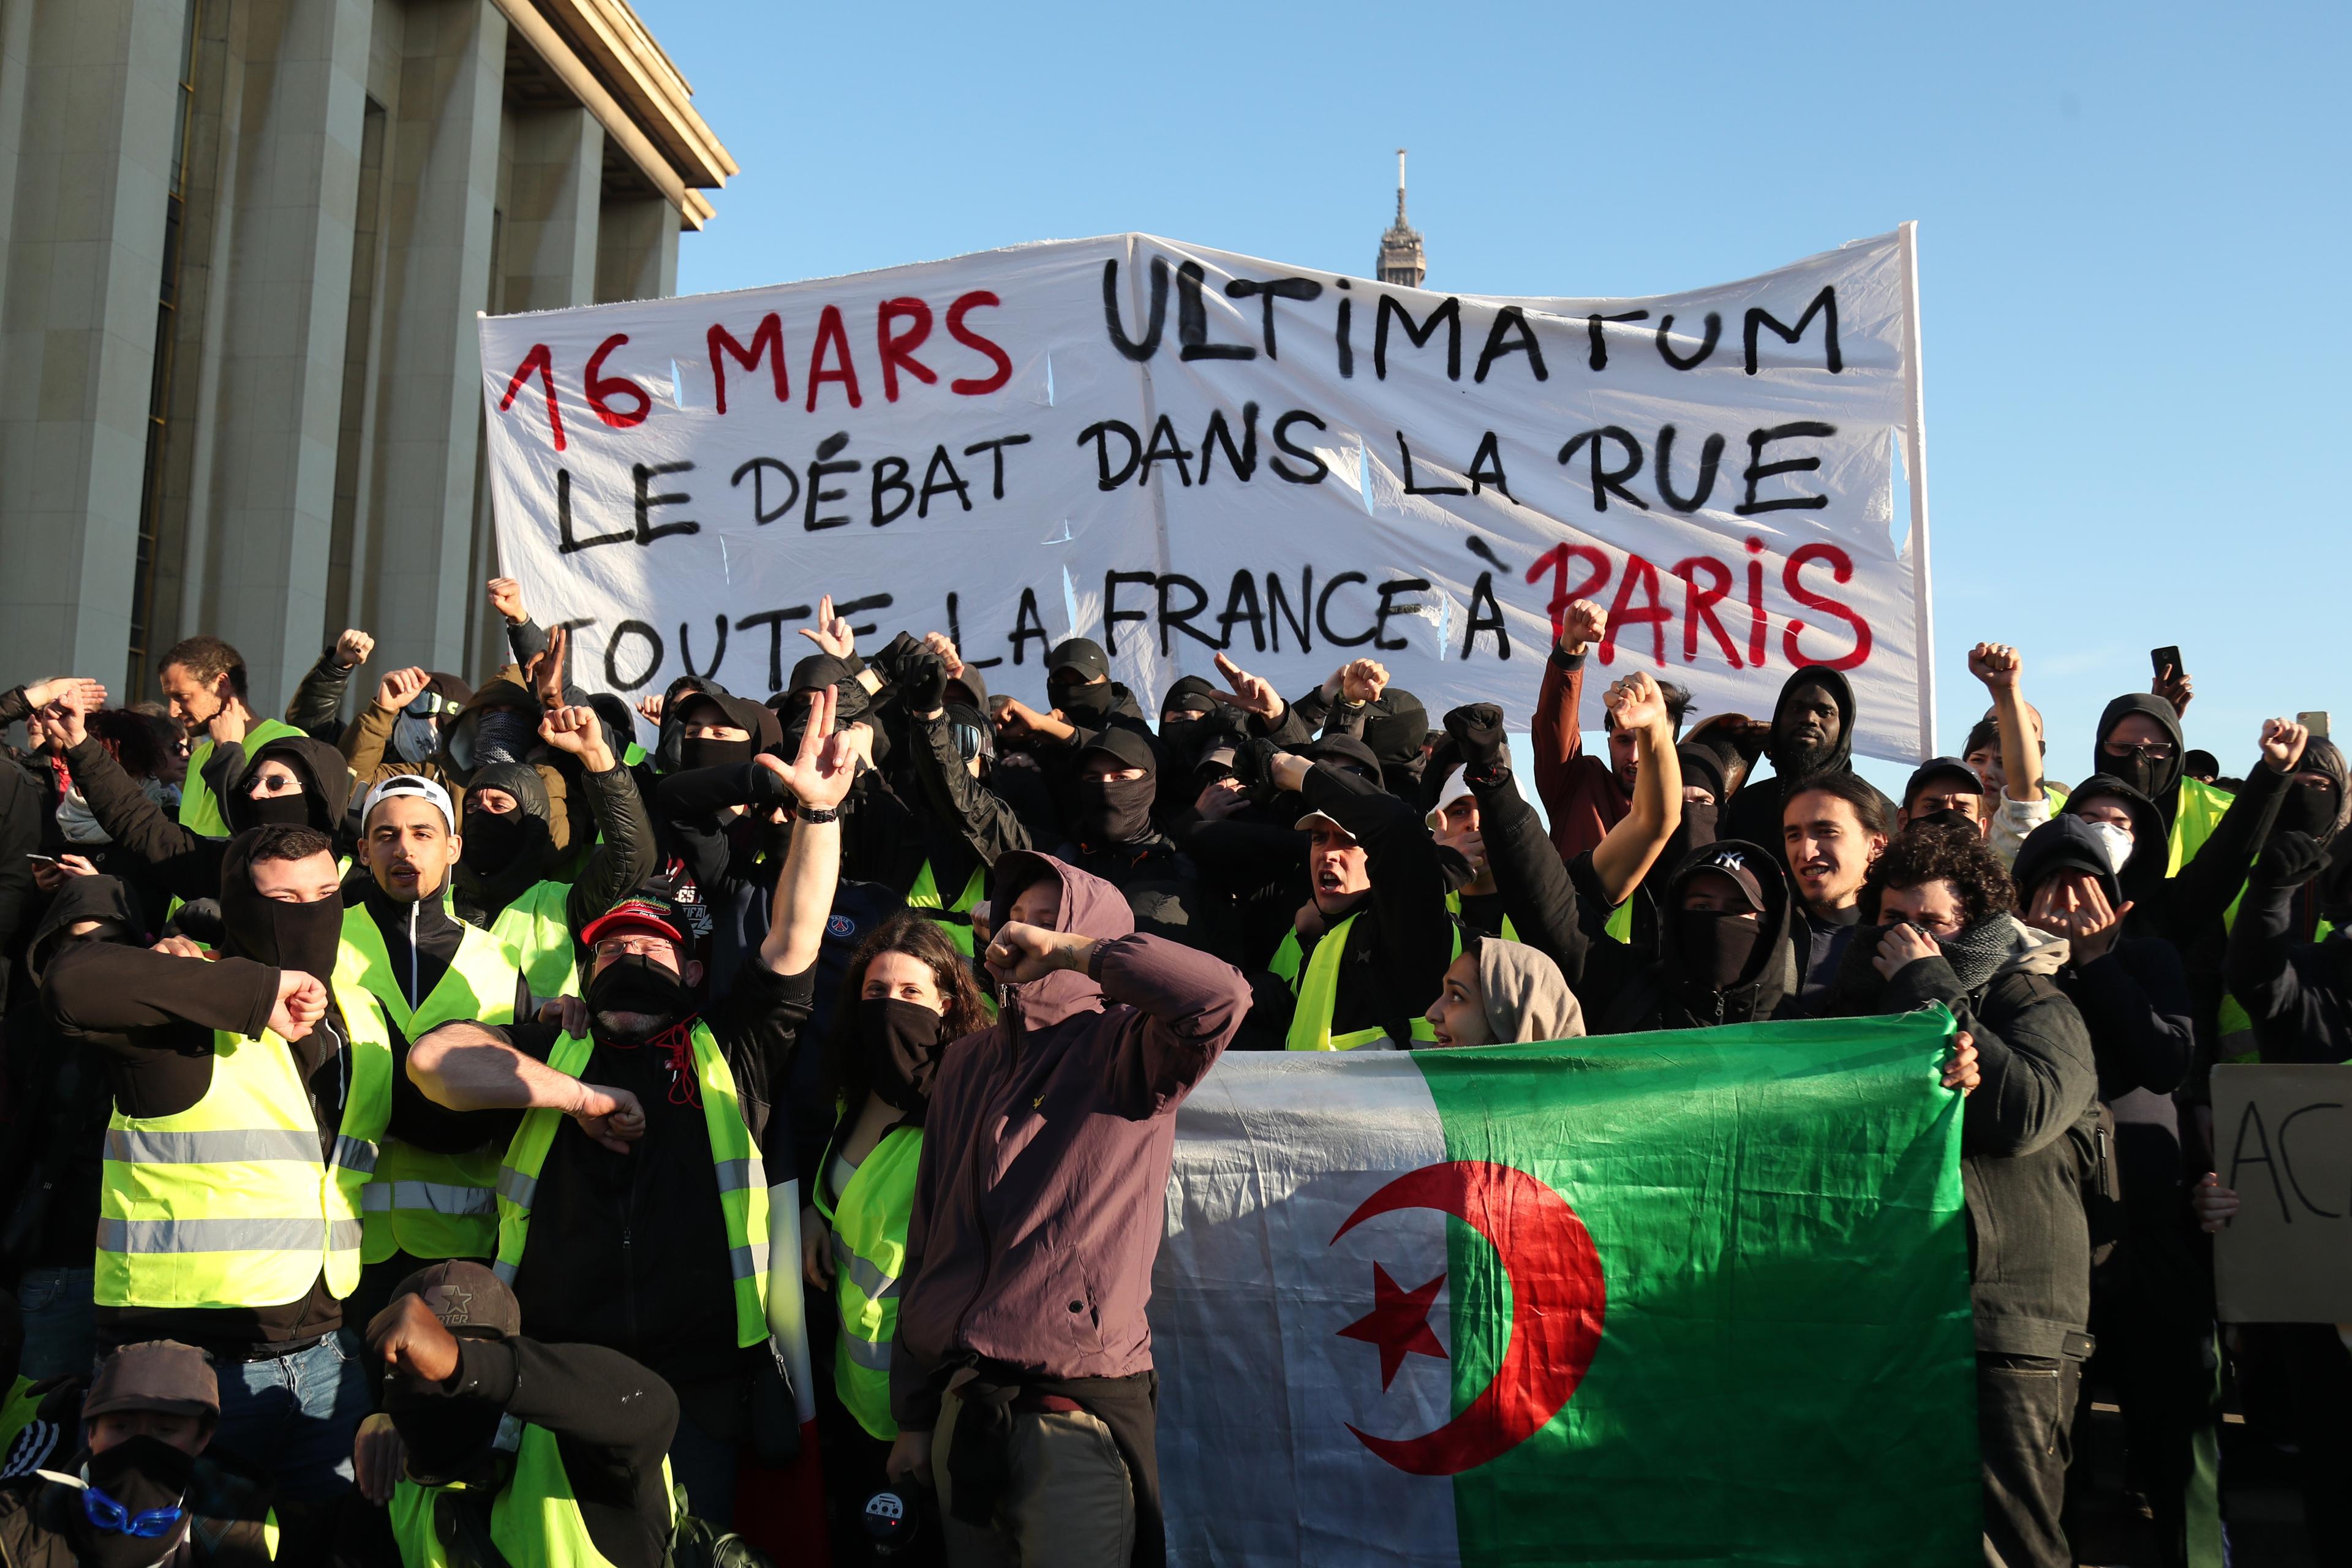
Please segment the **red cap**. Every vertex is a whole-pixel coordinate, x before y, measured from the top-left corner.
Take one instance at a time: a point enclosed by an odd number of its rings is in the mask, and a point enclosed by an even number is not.
[[[689,942],[668,900],[635,896],[619,902],[583,928],[580,939],[583,945],[593,946],[603,933],[610,930],[627,927],[646,927],[660,931],[684,949]]]

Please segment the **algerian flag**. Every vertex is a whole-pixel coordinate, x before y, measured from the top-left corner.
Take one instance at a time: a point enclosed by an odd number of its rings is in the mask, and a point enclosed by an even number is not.
[[[1150,1315],[1161,1385],[1158,1434],[1171,1561],[1177,1564],[1772,1564],[1925,1568],[1980,1563],[1971,1323],[1958,1158],[1960,1098],[1937,1084],[1951,1016],[1933,1008],[1901,1018],[1770,1024],[1541,1045],[1379,1054],[1227,1056],[1182,1109]]]

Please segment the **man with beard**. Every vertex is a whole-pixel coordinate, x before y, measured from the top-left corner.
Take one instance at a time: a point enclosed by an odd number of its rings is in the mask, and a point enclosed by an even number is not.
[[[362,1491],[389,1506],[389,1524],[404,1563],[418,1568],[451,1562],[537,1564],[598,1563],[615,1568],[660,1568],[667,1560],[676,1520],[665,1457],[677,1421],[677,1397],[662,1379],[625,1355],[597,1345],[552,1342],[521,1334],[522,1314],[515,1295],[491,1270],[478,1264],[451,1261],[404,1279],[368,1329],[369,1348],[385,1372],[385,1409],[362,1426],[358,1458]]]
[[[281,1501],[328,1504],[351,1488],[351,1436],[366,1405],[364,1379],[341,1336],[341,1303],[361,1279],[362,1190],[386,1132],[429,1143],[433,1133],[394,1090],[392,1038],[381,1007],[365,990],[331,984],[342,918],[338,870],[326,837],[306,826],[250,829],[229,842],[219,889],[225,940],[218,958],[89,942],[58,955],[45,976],[44,995],[60,1031],[105,1063],[116,1106],[109,1125],[96,1257],[96,1322],[100,1349],[164,1336],[206,1350],[223,1373],[219,1442],[275,1477]]]
[[[1783,812],[1797,791],[1824,777],[1854,777],[1851,765],[1854,700],[1845,675],[1826,666],[1807,666],[1790,675],[1776,703],[1767,752],[1776,770],[1769,780],[1750,779],[1734,796],[1721,821],[1721,836],[1774,847],[1787,866],[1783,837]]]
[[[301,732],[289,724],[259,718],[249,705],[247,666],[238,651],[216,637],[199,635],[182,640],[165,652],[158,667],[158,681],[169,701],[171,715],[188,728],[192,738],[203,731],[189,756],[178,816],[179,824],[196,835],[226,839],[236,829],[227,820],[215,794],[243,765],[226,753],[237,747],[249,758],[270,741],[295,738]]]
[[[1587,648],[1607,635],[1608,613],[1591,601],[1575,600],[1564,608],[1562,625],[1546,668],[1529,736],[1538,792],[1550,823],[1550,837],[1563,860],[1592,848],[1634,805],[1640,744],[1636,733],[1617,726],[1614,715],[1604,710],[1608,758],[1594,757],[1583,752],[1580,719]],[[1679,736],[1690,697],[1681,687],[1660,682],[1669,724],[1668,744]]]
[[[738,1447],[751,1432],[751,1394],[768,1352],[768,1160],[776,1160],[786,1119],[772,1112],[772,1089],[787,1080],[798,1032],[809,1015],[815,964],[784,973],[790,921],[772,914],[766,941],[721,1001],[706,1006],[697,906],[657,886],[638,889],[582,931],[593,957],[584,1005],[566,1009],[566,1026],[449,1024],[416,1043],[406,1070],[428,1098],[453,1110],[518,1109],[526,1112],[500,1174],[499,1275],[511,1283],[525,1317],[546,1339],[601,1345],[642,1362],[677,1390],[682,1412],[669,1458],[697,1514],[723,1527],[733,1518]],[[834,731],[834,692],[819,692],[786,780],[797,813],[776,898],[819,899],[839,866],[839,812],[859,761],[854,735]],[[627,1091],[600,1100],[583,1077]]]
[[[184,1343],[158,1341],[123,1346],[99,1366],[81,1411],[87,1445],[71,1461],[39,1471],[37,1483],[0,1489],[0,1559],[15,1568],[216,1568],[267,1563],[276,1558],[278,1531],[265,1486],[205,1455],[220,1424],[220,1401],[216,1375],[202,1352]]]

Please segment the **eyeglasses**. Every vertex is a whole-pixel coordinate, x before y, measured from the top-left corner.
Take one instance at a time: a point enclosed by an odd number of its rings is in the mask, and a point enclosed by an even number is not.
[[[2171,742],[2102,742],[2102,748],[2106,754],[2120,758],[2136,752],[2146,756],[2148,760],[2160,763],[2170,760],[2175,754],[2178,748]]]
[[[87,1521],[100,1531],[145,1539],[160,1538],[176,1530],[185,1514],[184,1507],[178,1505],[135,1513],[87,1480],[85,1474],[81,1503]]]
[[[248,795],[274,795],[284,793],[302,793],[302,785],[299,780],[286,773],[263,775],[255,779],[248,789]]]
[[[592,949],[595,957],[608,959],[623,956],[676,956],[677,944],[669,939],[656,935],[610,937],[598,941]]]

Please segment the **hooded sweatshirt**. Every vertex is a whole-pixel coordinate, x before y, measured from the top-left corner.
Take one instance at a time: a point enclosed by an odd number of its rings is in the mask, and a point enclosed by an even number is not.
[[[0,1277],[13,1280],[27,1267],[89,1268],[102,1175],[104,1131],[111,1110],[111,1091],[98,1053],[76,1048],[48,1018],[36,988],[57,956],[84,942],[139,943],[146,931],[125,887],[113,877],[68,877],[51,900],[27,945],[23,967],[28,987],[8,1012],[5,1032],[6,1099],[5,1121],[0,1121]],[[91,920],[103,923],[86,936],[74,935],[72,926]]]
[[[1718,812],[1718,836],[1764,846],[1785,870],[1785,852],[1780,809],[1796,786],[1813,777],[1850,772],[1856,705],[1850,683],[1842,672],[1819,665],[1798,668],[1788,678],[1776,702],[1768,754],[1774,766],[1769,779],[1749,778],[1733,796],[1727,811]],[[1804,754],[1792,736],[1789,703],[1798,688],[1817,682],[1828,689],[1838,710],[1840,723],[1835,740],[1818,756]]]
[[[1580,1037],[1586,1032],[1581,1007],[1557,964],[1530,946],[1496,938],[1477,938],[1476,969],[1482,1004],[1490,1031],[1497,1042],[1549,1041]]]
[[[1775,1016],[1796,985],[1796,961],[1790,937],[1791,903],[1787,879],[1776,860],[1759,845],[1723,838],[1691,851],[1667,879],[1660,901],[1657,957],[1600,1010],[1603,1034],[1766,1021]],[[1706,975],[1694,974],[1677,916],[1689,880],[1700,872],[1717,868],[1725,855],[1737,856],[1758,882],[1766,905],[1748,959],[1732,984],[1717,989]]]
[[[1097,939],[1087,973],[1057,971],[1034,982],[1001,986],[999,1021],[947,1047],[933,1091],[909,1226],[891,1376],[893,1413],[902,1428],[920,1431],[935,1425],[945,1368],[973,1355],[1045,1378],[1120,1378],[1152,1367],[1148,1307],[1179,1106],[1232,1040],[1250,997],[1242,973],[1210,955],[1133,931],[1127,901],[1108,883],[1047,857],[1020,851],[999,861],[995,888],[1003,904],[1037,877],[1057,878],[1063,893],[1055,929]]]

